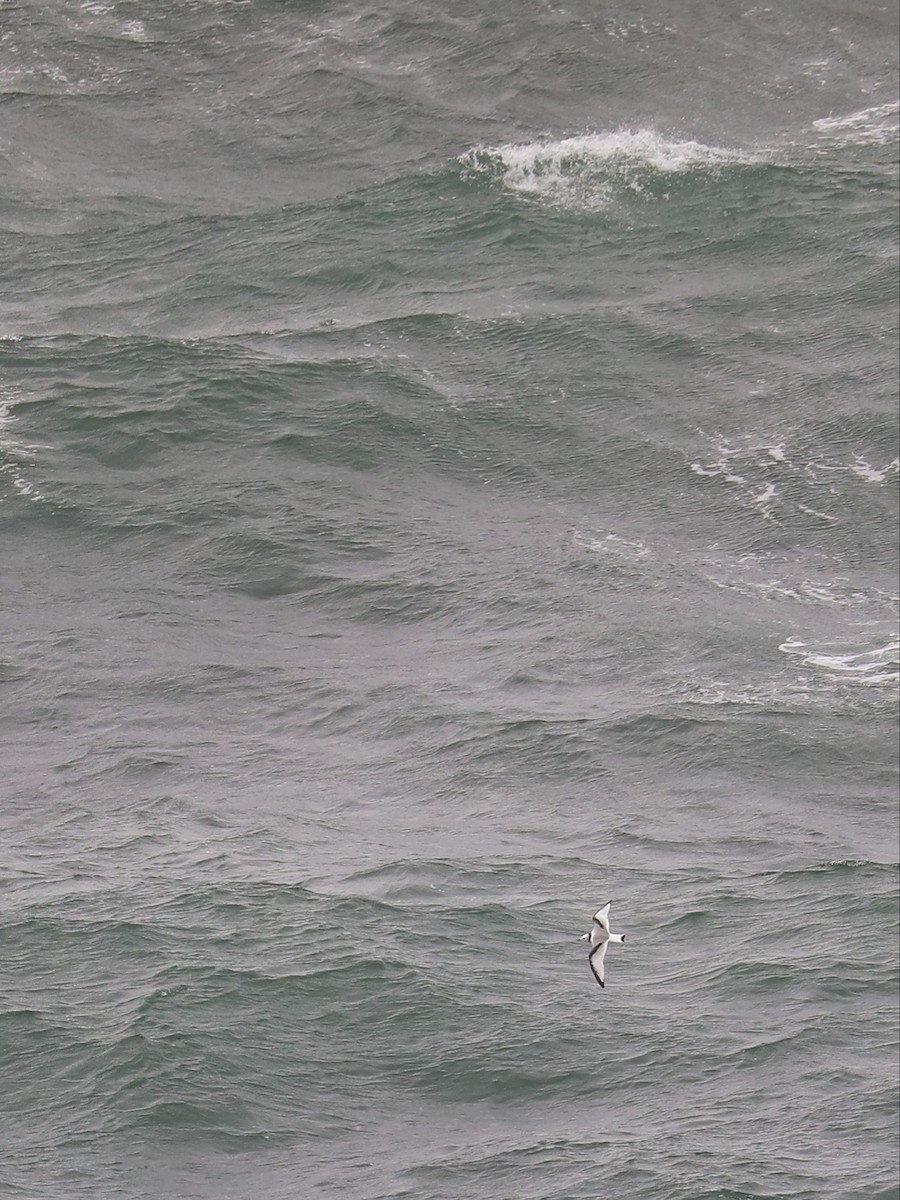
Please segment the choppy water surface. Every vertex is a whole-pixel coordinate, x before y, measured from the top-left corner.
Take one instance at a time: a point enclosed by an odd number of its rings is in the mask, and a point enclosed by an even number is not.
[[[898,1196],[897,387],[898,90],[895,15],[880,5],[523,6],[160,4],[61,1],[0,5],[3,297],[0,303],[0,545],[5,579],[0,1030],[3,1124],[0,1190],[13,1197],[565,1200],[613,1195],[645,1200]],[[627,946],[610,948],[602,993],[577,939],[606,899]]]

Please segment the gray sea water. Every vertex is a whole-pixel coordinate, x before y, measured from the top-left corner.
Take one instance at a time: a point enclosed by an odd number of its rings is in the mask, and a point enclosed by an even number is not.
[[[8,0],[0,5],[0,546],[4,602],[0,666],[0,1197],[16,1200],[579,1200],[885,1200],[898,1196],[898,32],[895,6],[832,0],[611,3],[253,0]],[[593,982],[580,936],[605,901],[627,945],[610,948],[604,992]]]

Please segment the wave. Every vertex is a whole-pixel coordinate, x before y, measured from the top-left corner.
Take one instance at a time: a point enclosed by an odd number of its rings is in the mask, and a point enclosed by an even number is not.
[[[837,144],[880,145],[895,141],[900,130],[900,100],[865,108],[844,116],[831,116],[813,121],[813,128],[821,138]]]
[[[615,193],[623,191],[641,192],[655,180],[697,171],[717,173],[727,166],[752,164],[758,160],[744,151],[708,145],[698,141],[671,139],[652,129],[624,130],[493,146],[475,146],[457,159],[466,176],[498,179],[506,188],[557,203],[597,209],[606,207]]]
[[[866,108],[844,116],[830,116],[817,119],[801,141],[749,148],[720,146],[693,139],[672,138],[652,128],[622,128],[556,138],[548,136],[525,142],[472,146],[457,158],[464,180],[483,179],[498,181],[505,189],[563,207],[599,212],[627,194],[646,194],[668,199],[670,189],[679,177],[719,178],[734,168],[818,169],[818,158],[826,149],[889,145],[897,140],[899,103],[891,102]]]
[[[855,511],[869,512],[876,495],[867,489],[894,482],[900,473],[900,458],[887,459],[878,453],[878,443],[887,446],[890,435],[880,422],[874,422],[871,427],[861,428],[858,436],[864,444],[854,449],[845,431],[839,444],[824,430],[792,438],[781,436],[765,438],[708,436],[709,449],[693,457],[688,466],[693,475],[717,488],[722,499],[730,498],[746,515],[754,514],[775,525],[786,525],[799,529],[809,528],[819,539],[830,526],[837,530],[853,522]]]
[[[42,501],[47,498],[29,477],[29,469],[34,461],[38,447],[23,441],[13,435],[12,428],[15,418],[13,411],[14,400],[0,398],[0,475],[5,475],[18,495],[30,501]]]
[[[782,653],[799,659],[802,666],[826,671],[834,677],[850,682],[867,685],[896,684],[900,675],[900,641],[893,639],[882,646],[864,647],[824,643],[818,647],[811,646],[800,639],[792,636],[778,646]]]
[[[846,858],[834,859],[806,865],[801,868],[773,871],[759,872],[762,878],[771,879],[776,883],[806,880],[810,876],[821,874],[833,875],[838,879],[845,875],[855,876],[860,871],[875,881],[890,874],[891,896],[895,890],[896,878],[900,863],[888,861],[878,861],[866,858]],[[867,886],[866,895],[870,897],[878,895],[874,883]],[[854,882],[853,887],[859,887]]]

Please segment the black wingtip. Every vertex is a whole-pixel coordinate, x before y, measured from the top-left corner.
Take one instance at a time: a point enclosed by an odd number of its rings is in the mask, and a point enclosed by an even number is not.
[[[602,981],[598,979],[597,981],[600,987],[604,989],[605,989],[605,983]]]

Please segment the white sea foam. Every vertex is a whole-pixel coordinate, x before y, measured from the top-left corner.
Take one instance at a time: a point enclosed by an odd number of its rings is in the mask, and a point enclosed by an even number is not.
[[[769,601],[803,604],[826,605],[834,608],[876,610],[884,613],[888,619],[894,619],[900,599],[897,594],[863,584],[846,576],[806,578],[772,574],[772,564],[767,559],[748,556],[739,560],[710,561],[701,567],[701,573],[707,581],[718,588]]]
[[[809,501],[826,492],[828,496],[840,495],[839,476],[852,477],[866,484],[882,485],[900,474],[900,457],[887,462],[872,461],[859,453],[853,453],[847,461],[824,456],[815,458],[787,447],[783,440],[772,442],[747,438],[735,442],[719,437],[710,437],[710,453],[689,463],[692,473],[703,478],[717,478],[729,485],[743,504],[754,507],[768,518],[787,503],[789,507],[822,521],[835,523],[837,516],[798,498],[799,484],[807,488]],[[786,503],[783,490],[779,485],[782,481],[791,483],[788,493],[794,496]]]
[[[816,647],[808,644],[798,637],[790,637],[777,648],[792,659],[800,669],[796,674],[780,672],[750,684],[734,679],[713,679],[700,675],[684,680],[681,697],[692,703],[704,705],[780,706],[786,703],[807,708],[826,704],[832,709],[840,696],[853,703],[851,696],[859,696],[858,688],[894,689],[900,678],[900,641],[892,637],[885,644],[866,649],[845,644],[826,644]]]
[[[827,459],[823,460],[811,460],[806,466],[806,472],[810,478],[815,479],[818,475],[841,474],[852,474],[868,483],[881,484],[900,473],[900,458],[896,458],[879,466],[871,463],[862,455],[854,454],[850,462],[845,463]]]
[[[150,40],[144,20],[136,19],[122,20],[116,10],[116,6],[108,0],[82,0],[77,15],[73,14],[68,18],[70,26],[80,31],[100,32],[106,37],[117,38],[144,43]]]
[[[881,483],[885,482],[890,474],[897,474],[900,469],[900,457],[896,458],[891,462],[880,468],[872,465],[861,456],[854,454],[854,461],[849,464],[849,470],[861,478],[869,482]]]
[[[770,482],[763,487],[760,493],[752,498],[752,502],[765,516],[770,516],[773,511],[773,506],[772,502],[778,497],[778,489],[774,483]]]
[[[604,207],[616,190],[641,191],[653,177],[678,174],[697,169],[718,169],[726,165],[751,161],[747,154],[694,141],[670,139],[651,129],[622,130],[490,147],[478,146],[461,155],[458,161],[467,172],[499,177],[507,188],[555,202],[590,208]]]
[[[706,463],[695,461],[691,463],[691,471],[695,474],[702,477],[720,477],[727,483],[739,485],[745,485],[747,481],[744,475],[737,473],[731,466],[732,460],[742,455],[743,451],[722,440],[716,448],[718,456],[714,461]]]
[[[790,637],[779,645],[779,650],[786,654],[799,659],[802,666],[822,669],[834,676],[865,684],[878,684],[897,683],[900,668],[900,640],[893,638],[881,646],[861,649],[844,645],[825,645],[815,648],[797,637]]]
[[[844,116],[831,116],[814,121],[813,126],[820,137],[843,144],[852,143],[863,145],[884,144],[896,139],[900,125],[900,100],[866,108]]]
[[[4,474],[10,479],[14,489],[21,495],[35,501],[45,500],[44,496],[28,479],[25,473],[26,466],[33,460],[36,448],[14,438],[11,433],[10,428],[14,420],[11,401],[0,399],[0,474]]]
[[[128,20],[121,25],[119,31],[121,36],[126,39],[141,42],[149,41],[149,38],[145,24],[140,20]]]
[[[834,515],[830,515],[803,503],[798,502],[797,506],[798,510],[817,519],[833,524],[837,523],[838,518]]]
[[[576,531],[573,535],[573,542],[578,547],[592,553],[611,557],[615,559],[628,561],[641,559],[650,555],[650,551],[642,540],[625,538],[609,531],[604,535],[592,534]]]
[[[605,31],[608,37],[617,40],[639,39],[645,46],[647,37],[673,35],[678,33],[677,26],[659,21],[652,21],[643,16],[639,16],[629,21],[608,20],[605,25]]]

